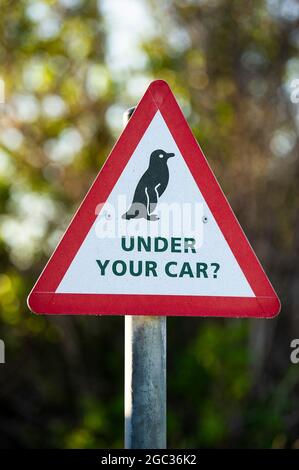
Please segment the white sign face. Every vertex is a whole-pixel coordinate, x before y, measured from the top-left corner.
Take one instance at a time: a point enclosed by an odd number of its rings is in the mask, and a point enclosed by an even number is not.
[[[101,208],[93,225],[57,288],[55,293],[108,294],[138,294],[161,295],[251,297],[255,296],[248,282],[201,193],[160,112],[157,111],[108,198]]]

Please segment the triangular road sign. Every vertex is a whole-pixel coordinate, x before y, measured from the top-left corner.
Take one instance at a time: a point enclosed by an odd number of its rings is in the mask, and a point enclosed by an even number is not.
[[[29,307],[36,313],[59,314],[99,314],[172,315],[246,317],[272,317],[280,311],[280,302],[254,253],[189,127],[169,87],[165,82],[158,80],[150,85],[112,151],[28,298]]]

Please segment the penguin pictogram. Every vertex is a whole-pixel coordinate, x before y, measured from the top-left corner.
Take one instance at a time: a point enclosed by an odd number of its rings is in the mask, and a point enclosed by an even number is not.
[[[169,158],[174,157],[175,153],[168,153],[160,149],[156,149],[151,154],[148,168],[139,181],[136,188],[131,206],[127,212],[122,217],[127,220],[137,218],[144,218],[148,220],[156,220],[159,218],[152,213],[156,207],[159,199],[164,192],[169,182],[169,171],[167,163]]]

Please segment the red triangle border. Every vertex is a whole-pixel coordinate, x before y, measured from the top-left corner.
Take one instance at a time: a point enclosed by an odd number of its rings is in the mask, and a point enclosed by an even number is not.
[[[217,181],[202,151],[194,137],[167,83],[161,80],[157,80],[151,83],[90,189],[72,220],[63,237],[47,264],[27,299],[30,310],[40,314],[144,315],[252,317],[273,317],[280,312],[280,302],[271,284],[252,249]],[[126,294],[57,294],[55,291],[97,217],[96,212],[97,205],[106,201],[135,149],[154,116],[159,109],[174,139],[220,228],[256,297],[222,297]]]

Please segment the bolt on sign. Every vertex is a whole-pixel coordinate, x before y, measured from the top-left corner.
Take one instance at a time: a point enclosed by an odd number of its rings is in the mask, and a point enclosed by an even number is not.
[[[29,307],[36,313],[51,314],[93,314],[221,316],[234,317],[272,317],[280,311],[279,300],[251,247],[187,123],[169,87],[164,81],[159,80],[151,83],[78,210],[28,298]]]

